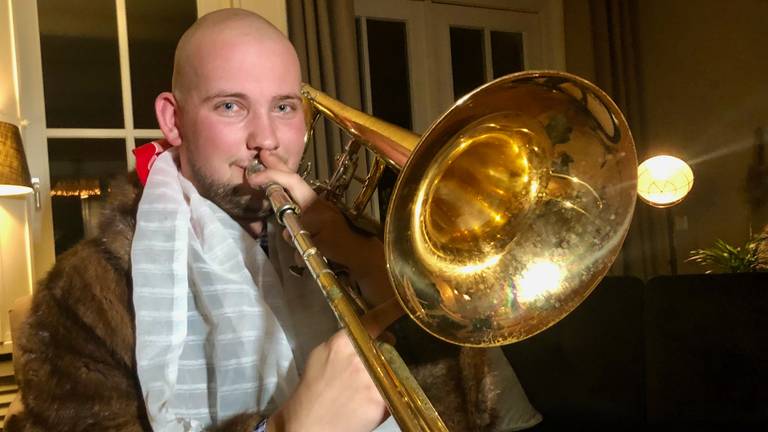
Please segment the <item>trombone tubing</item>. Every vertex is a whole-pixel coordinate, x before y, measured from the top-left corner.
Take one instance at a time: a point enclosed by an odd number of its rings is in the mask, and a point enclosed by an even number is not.
[[[278,222],[286,227],[290,233],[296,247],[323,293],[342,327],[346,328],[351,341],[362,362],[385,400],[391,413],[404,431],[447,431],[441,420],[419,410],[418,397],[410,397],[408,392],[393,375],[392,370],[378,351],[368,332],[355,312],[355,308],[344,293],[341,285],[323,257],[311,241],[309,233],[303,229],[299,221],[298,207],[280,185],[274,183],[267,186],[266,193],[275,212]]]

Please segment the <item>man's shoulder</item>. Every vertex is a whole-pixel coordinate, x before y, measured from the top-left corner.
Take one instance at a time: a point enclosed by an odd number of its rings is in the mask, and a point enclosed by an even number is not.
[[[106,248],[105,252],[111,253],[121,266],[128,267],[131,246],[135,229],[137,208],[143,192],[143,187],[138,179],[135,170],[112,179],[109,188],[109,196],[102,212],[97,236]]]
[[[67,355],[77,351],[96,353],[106,347],[129,365],[134,343],[134,332],[130,265],[124,265],[102,238],[91,238],[81,242],[57,257],[57,262],[45,278],[39,283],[33,296],[30,314],[25,322],[20,347],[21,351]],[[46,337],[66,340],[68,344],[47,348],[41,339]]]
[[[56,263],[48,274],[41,282],[38,290],[45,290],[54,291],[57,296],[68,296],[76,293],[70,291],[82,290],[88,285],[100,286],[107,282],[114,282],[118,279],[124,279],[129,276],[130,267],[127,262],[123,262],[114,249],[114,245],[110,245],[106,237],[93,237],[82,241],[58,256]],[[58,292],[65,289],[67,292]]]
[[[141,193],[141,186],[136,179],[135,171],[116,178],[110,183],[109,196],[101,214],[98,232],[95,236],[82,240],[74,246],[57,257],[56,264],[38,286],[36,296],[51,296],[61,302],[76,304],[90,297],[125,299],[130,295],[130,251],[135,225],[135,215]]]

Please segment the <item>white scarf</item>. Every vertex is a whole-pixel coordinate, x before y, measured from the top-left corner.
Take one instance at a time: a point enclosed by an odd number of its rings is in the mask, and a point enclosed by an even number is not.
[[[302,277],[284,276],[293,262],[294,249],[282,240],[279,230],[269,224],[269,259],[257,242],[216,205],[200,196],[192,184],[181,175],[176,164],[177,152],[172,148],[159,155],[152,165],[139,206],[131,254],[136,322],[136,353],[138,374],[147,411],[153,430],[162,432],[197,431],[243,411],[256,411],[270,414],[293,392],[310,351],[337,331],[338,324],[322,293],[308,272]],[[400,431],[391,416],[376,432]]]
[[[159,156],[151,171],[140,202],[131,254],[134,289],[133,296],[136,318],[136,350],[138,374],[150,421],[155,431],[199,431],[209,424],[246,410],[270,411],[286,399],[298,381],[289,335],[293,327],[282,300],[283,294],[279,278],[261,247],[233,220],[218,207],[198,194],[193,185],[181,175],[174,160],[175,151],[169,150]]]

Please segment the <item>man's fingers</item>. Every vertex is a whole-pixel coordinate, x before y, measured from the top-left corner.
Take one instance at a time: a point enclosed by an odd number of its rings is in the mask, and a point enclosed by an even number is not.
[[[318,198],[307,208],[302,207],[301,222],[302,229],[307,232],[312,236],[316,234],[333,223],[331,212],[340,213],[337,207],[322,198]],[[284,240],[289,243],[293,242],[289,233],[285,229],[282,235]]]
[[[270,151],[261,151],[259,154],[259,160],[266,168],[270,169],[274,169],[284,171],[292,171],[286,164],[283,160],[278,157],[277,155]]]
[[[301,209],[306,209],[318,198],[313,189],[299,176],[295,173],[273,169],[267,169],[262,171],[248,176],[247,181],[252,188],[256,189],[263,188],[266,184],[275,183],[283,186],[291,197]]]
[[[363,325],[374,340],[396,320],[405,313],[399,301],[393,297],[365,314],[361,319]]]

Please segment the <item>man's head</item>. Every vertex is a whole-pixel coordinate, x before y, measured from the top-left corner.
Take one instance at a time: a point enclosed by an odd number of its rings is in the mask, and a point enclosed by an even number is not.
[[[300,67],[295,51],[283,34],[263,18],[253,13],[237,9],[225,9],[203,16],[182,36],[177,47],[174,65],[173,92],[160,94],[156,101],[156,112],[161,129],[169,143],[178,147],[182,174],[195,185],[199,192],[236,218],[252,218],[264,214],[263,200],[253,196],[245,181],[245,168],[255,159],[269,159],[265,152],[277,157],[272,159],[291,170],[297,169],[303,151],[305,127],[300,94]]]

